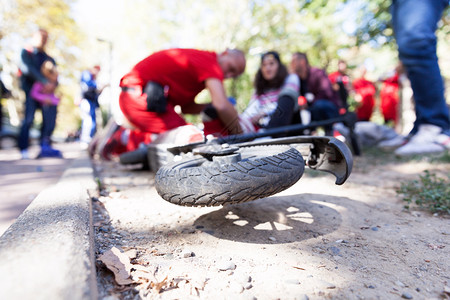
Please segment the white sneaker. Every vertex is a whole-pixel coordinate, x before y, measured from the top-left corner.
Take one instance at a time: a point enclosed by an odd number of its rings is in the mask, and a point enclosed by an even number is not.
[[[89,143],[85,142],[80,142],[80,149],[83,150],[87,150],[89,146]]]
[[[447,150],[450,150],[450,136],[445,134],[441,134],[437,136],[436,140],[439,144],[444,146]]]
[[[444,152],[446,148],[445,143],[449,148],[450,140],[449,142],[450,137],[442,133],[442,129],[437,126],[429,124],[424,124],[419,126],[418,132],[411,138],[409,142],[395,151],[395,154],[399,156],[404,156],[426,154],[431,154],[440,153]]]
[[[21,151],[21,158],[25,160],[26,160],[30,159],[28,150],[26,149],[22,150]]]
[[[391,139],[381,141],[376,145],[381,149],[387,151],[391,151],[396,149],[408,143],[408,139],[409,138],[401,135],[397,135],[397,136]]]

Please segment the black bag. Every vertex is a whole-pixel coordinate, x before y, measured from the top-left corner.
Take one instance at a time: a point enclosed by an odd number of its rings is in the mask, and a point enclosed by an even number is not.
[[[144,92],[147,96],[147,110],[152,112],[161,113],[165,113],[166,111],[167,102],[167,98],[165,94],[164,87],[159,84],[155,82],[149,81],[151,82],[148,82],[144,89]]]
[[[92,102],[93,102],[97,101],[98,97],[98,94],[96,89],[94,88],[88,88],[87,90],[82,93],[83,98],[88,100]]]

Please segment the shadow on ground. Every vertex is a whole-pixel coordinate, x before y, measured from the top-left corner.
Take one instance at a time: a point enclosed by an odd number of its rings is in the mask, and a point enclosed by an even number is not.
[[[343,202],[342,197],[335,197],[317,194],[303,194],[292,196],[272,197],[246,203],[223,207],[222,209],[200,216],[194,223],[195,228],[200,230],[217,238],[248,243],[287,243],[304,240],[327,234],[337,229],[343,220],[340,214],[334,207],[334,202]]]

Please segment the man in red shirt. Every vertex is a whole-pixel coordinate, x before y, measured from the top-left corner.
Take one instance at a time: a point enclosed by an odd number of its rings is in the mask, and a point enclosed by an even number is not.
[[[350,78],[347,74],[347,63],[343,60],[339,60],[338,63],[338,70],[329,74],[329,78],[332,84],[333,89],[337,92],[341,100],[341,103],[345,106],[343,107],[347,107],[347,101],[348,95],[350,88]]]
[[[394,127],[398,124],[400,111],[399,112],[400,98],[400,83],[399,76],[404,71],[401,63],[396,66],[394,70],[383,76],[380,80],[382,82],[382,86],[380,92],[380,108],[386,123]]]
[[[224,79],[237,77],[244,72],[246,63],[244,54],[238,50],[227,50],[219,54],[213,52],[190,49],[169,49],[154,53],[140,62],[127,74],[121,80],[122,91],[119,101],[121,109],[129,121],[135,126],[143,131],[155,133],[160,133],[187,124],[182,117],[175,112],[174,107],[179,105],[183,113],[198,114],[208,105],[195,103],[195,98],[203,89],[207,88],[211,95],[212,105],[216,109],[220,119],[226,125],[231,134],[240,133],[241,129],[237,120],[237,112],[227,98],[223,84]],[[148,95],[143,92],[148,82],[155,82],[164,88],[165,97],[167,101],[164,112],[149,111],[147,100]]]
[[[365,67],[361,66],[359,70],[360,76],[353,81],[353,88],[355,95],[355,99],[357,103],[356,112],[359,121],[369,121],[372,115],[374,108],[375,104],[375,100],[376,88],[373,82],[369,81],[365,77],[367,71]]]
[[[200,104],[195,102],[195,97],[206,88],[211,96],[211,104],[215,109],[220,120],[227,129],[229,134],[237,134],[242,133],[238,120],[238,114],[234,107],[227,98],[223,84],[224,79],[237,77],[244,72],[246,63],[245,56],[242,51],[235,49],[228,49],[221,53],[192,49],[167,49],[152,54],[135,65],[121,80],[120,85],[122,89],[119,100],[120,107],[125,117],[135,128],[146,136],[137,139],[141,142],[150,142],[149,134],[159,134],[187,124],[185,120],[175,110],[176,105],[180,107],[182,113],[191,114],[200,114],[208,104]],[[137,146],[136,137],[136,131],[134,131],[134,146],[129,145],[121,151],[116,152],[132,151]]]

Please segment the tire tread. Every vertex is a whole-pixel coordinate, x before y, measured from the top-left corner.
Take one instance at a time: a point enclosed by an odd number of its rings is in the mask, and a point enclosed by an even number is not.
[[[304,172],[304,162],[301,154],[291,147],[287,150],[270,156],[264,156],[233,163],[221,165],[214,163],[208,165],[190,166],[183,168],[177,168],[183,164],[190,161],[188,160],[163,166],[156,172],[156,188],[161,197],[167,201],[181,206],[214,206],[240,203],[270,196],[286,189],[298,181]],[[197,161],[198,157],[190,160]]]

